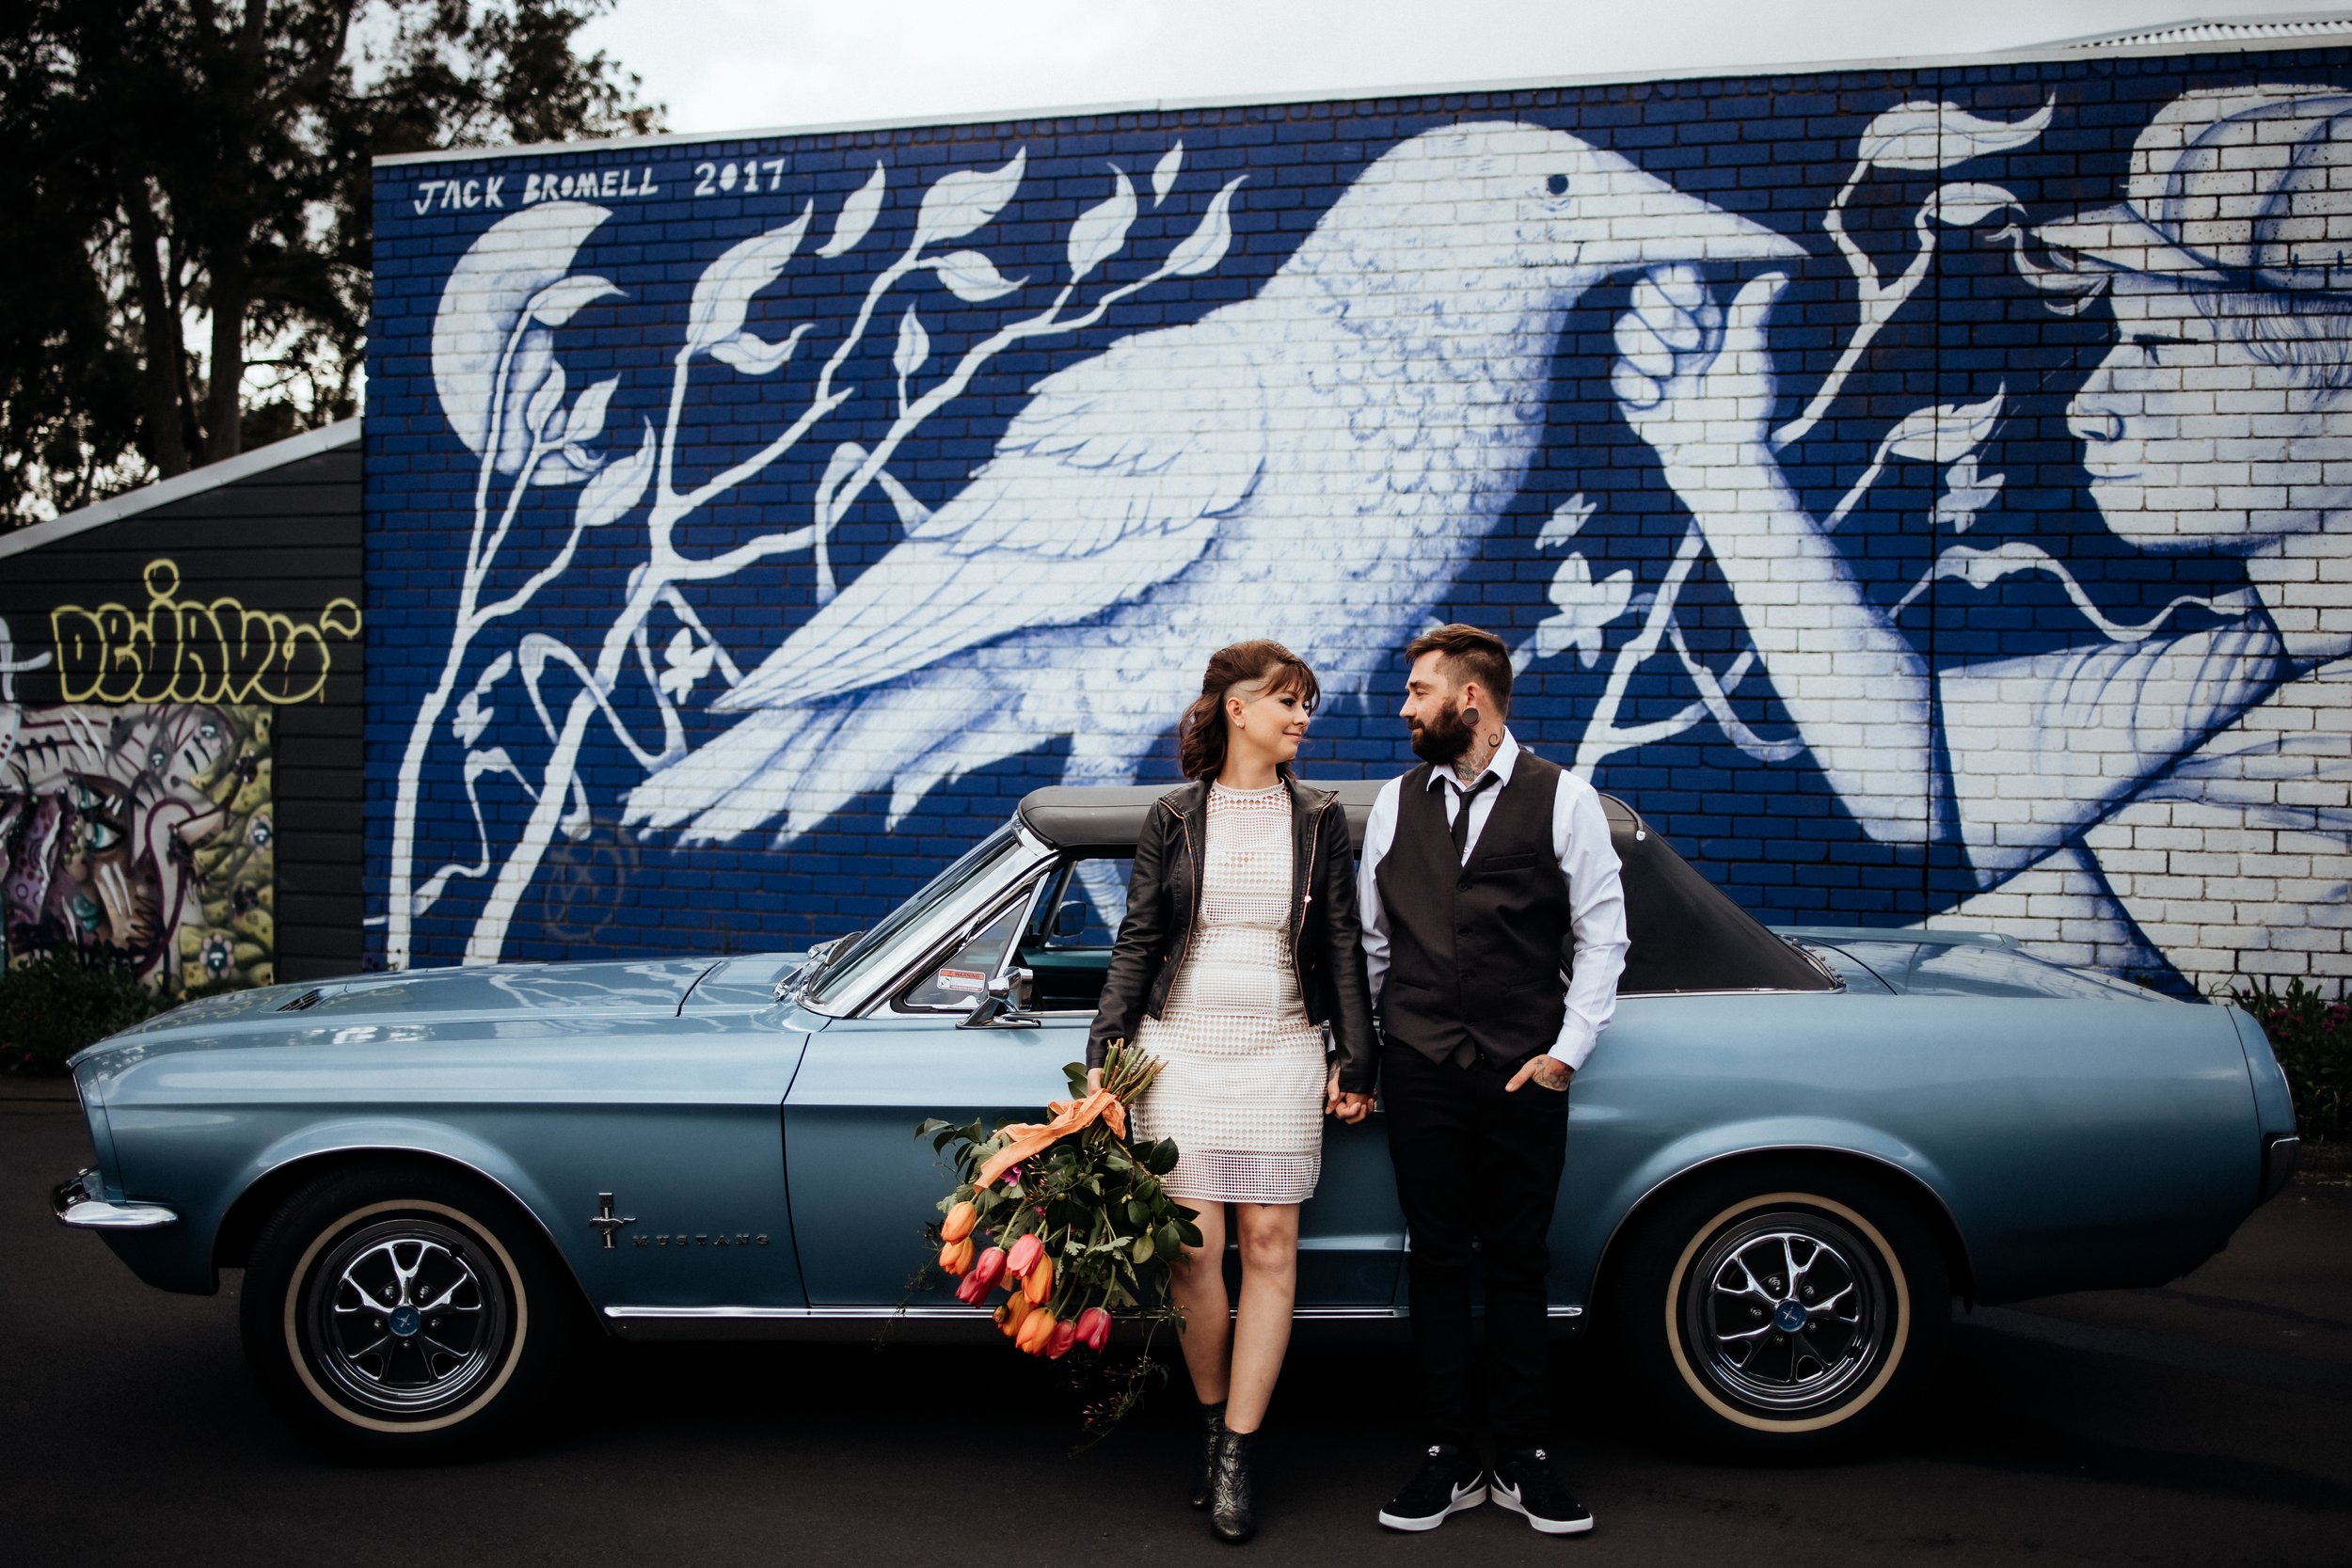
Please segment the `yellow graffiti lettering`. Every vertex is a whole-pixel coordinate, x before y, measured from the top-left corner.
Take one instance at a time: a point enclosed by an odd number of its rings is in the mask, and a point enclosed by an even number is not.
[[[263,703],[286,706],[321,698],[331,669],[330,637],[349,642],[359,635],[362,615],[354,600],[341,596],[329,600],[311,622],[278,611],[248,609],[237,598],[224,595],[208,601],[180,599],[181,574],[174,561],[158,558],[143,569],[149,603],[141,610],[113,602],[91,608],[59,605],[51,612],[61,690],[66,703]]]

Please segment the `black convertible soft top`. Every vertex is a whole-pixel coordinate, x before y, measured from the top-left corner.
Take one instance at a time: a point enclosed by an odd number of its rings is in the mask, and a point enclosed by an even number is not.
[[[1841,982],[1803,949],[1772,934],[1675,851],[1624,800],[1602,794],[1626,893],[1630,947],[1618,991],[1626,995],[1735,990],[1831,990]],[[1151,786],[1053,786],[1035,790],[1022,800],[1017,813],[1025,828],[1047,843],[1065,849],[1131,850],[1147,812],[1166,790]],[[1352,842],[1360,852],[1367,818],[1384,781],[1303,781],[1313,788],[1335,792],[1347,814]]]

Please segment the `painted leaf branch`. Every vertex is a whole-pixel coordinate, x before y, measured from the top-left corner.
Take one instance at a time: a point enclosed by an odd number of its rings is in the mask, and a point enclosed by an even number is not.
[[[1871,343],[1930,275],[1941,228],[1970,228],[2004,212],[2023,210],[2015,196],[1999,186],[1961,182],[1938,187],[1915,211],[1912,226],[1917,246],[1904,271],[1890,280],[1881,274],[1875,258],[1848,231],[1846,209],[1865,180],[1874,171],[1941,172],[1971,159],[2028,147],[2046,130],[2056,108],[2054,97],[2034,114],[2014,122],[1982,119],[1949,102],[1909,101],[1875,116],[1860,138],[1854,168],[1821,220],[1855,278],[1859,319],[1832,371],[1800,415],[1772,434],[1773,450],[1787,450],[1811,431],[1831,407]]]
[[[1194,230],[1144,275],[1078,301],[1076,290],[1128,246],[1139,202],[1131,178],[1114,167],[1111,192],[1073,222],[1066,247],[1072,276],[1043,309],[997,325],[950,362],[938,362],[919,301],[905,303],[891,347],[896,415],[877,440],[837,443],[812,497],[809,522],[759,535],[714,555],[690,558],[675,545],[679,524],[773,466],[857,395],[838,380],[897,290],[924,272],[962,305],[986,305],[1023,288],[978,248],[934,249],[970,237],[996,219],[1022,188],[1026,152],[993,169],[951,171],[924,192],[907,245],[871,276],[853,318],[818,369],[804,404],[757,452],[682,486],[686,411],[699,361],[751,378],[772,376],[800,351],[813,325],[803,322],[772,341],[750,328],[752,306],[803,254],[829,262],[851,254],[879,226],[890,187],[882,165],[844,203],[823,245],[804,253],[814,203],[787,225],[733,245],[696,281],[660,429],[647,420],[635,449],[618,457],[595,456],[582,440],[590,424],[600,426],[614,388],[599,382],[589,412],[563,406],[564,382],[546,316],[565,320],[611,288],[600,279],[562,278],[518,326],[508,358],[529,332],[532,363],[521,406],[526,461],[495,526],[488,528],[491,458],[485,458],[469,575],[486,575],[529,484],[586,480],[556,571],[569,564],[584,529],[608,527],[644,507],[646,552],[593,661],[545,631],[524,636],[513,666],[551,748],[534,783],[505,755],[474,777],[511,771],[532,804],[531,817],[501,864],[467,945],[469,962],[497,958],[515,911],[558,832],[587,832],[592,820],[580,764],[590,728],[601,721],[643,768],[683,754],[686,731],[678,708],[713,672],[732,685],[741,671],[694,614],[682,588],[724,578],[775,556],[809,551],[820,601],[836,589],[827,541],[843,516],[877,487],[910,527],[929,513],[888,468],[905,440],[962,394],[993,358],[1016,344],[1092,328],[1120,301],[1162,280],[1212,271],[1232,248],[1231,206],[1245,177],[1234,178],[1214,194]],[[642,676],[661,725],[658,743],[635,736],[616,697],[631,667]],[[413,779],[446,708],[446,692],[421,710],[403,778]],[[1172,196],[1183,164],[1181,143],[1160,158],[1152,175],[1154,206]],[[468,600],[443,683],[452,684],[476,632]],[[532,602],[554,578],[541,571],[499,607],[508,614]],[[678,623],[657,656],[650,618],[663,609]],[[395,883],[413,854],[413,838],[395,845]],[[447,868],[453,877],[486,875],[485,863]],[[573,688],[568,705],[549,700],[556,684]],[[484,713],[477,695],[466,723]]]

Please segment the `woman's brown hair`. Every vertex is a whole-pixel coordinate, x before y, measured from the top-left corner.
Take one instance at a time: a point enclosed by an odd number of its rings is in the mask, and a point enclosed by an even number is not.
[[[1234,686],[1263,680],[1269,691],[1294,691],[1311,712],[1320,701],[1320,685],[1310,666],[1280,643],[1267,640],[1252,640],[1223,647],[1211,657],[1204,673],[1200,694],[1186,709],[1178,723],[1178,758],[1181,770],[1190,780],[1212,781],[1221,770],[1227,756],[1229,731],[1222,709],[1225,697]],[[1277,773],[1285,778],[1294,776],[1289,763],[1278,765]]]

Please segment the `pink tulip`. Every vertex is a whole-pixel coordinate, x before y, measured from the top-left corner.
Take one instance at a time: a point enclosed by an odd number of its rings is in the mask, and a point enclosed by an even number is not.
[[[1014,1242],[1008,1259],[1007,1267],[1013,1275],[1026,1278],[1043,1253],[1043,1244],[1038,1235],[1033,1232],[1024,1235]]]
[[[1065,1321],[1057,1323],[1046,1342],[1045,1354],[1051,1359],[1059,1359],[1068,1354],[1077,1340],[1077,1329],[1074,1322]]]
[[[1075,1321],[1075,1338],[1090,1350],[1099,1353],[1104,1349],[1111,1331],[1112,1319],[1106,1311],[1098,1307],[1085,1309]]]
[[[971,1306],[979,1306],[987,1294],[988,1286],[976,1270],[962,1276],[956,1290],[958,1299]]]
[[[979,1290],[983,1291],[994,1284],[1006,1272],[1007,1255],[1003,1249],[992,1246],[977,1257],[967,1277],[979,1280]]]

